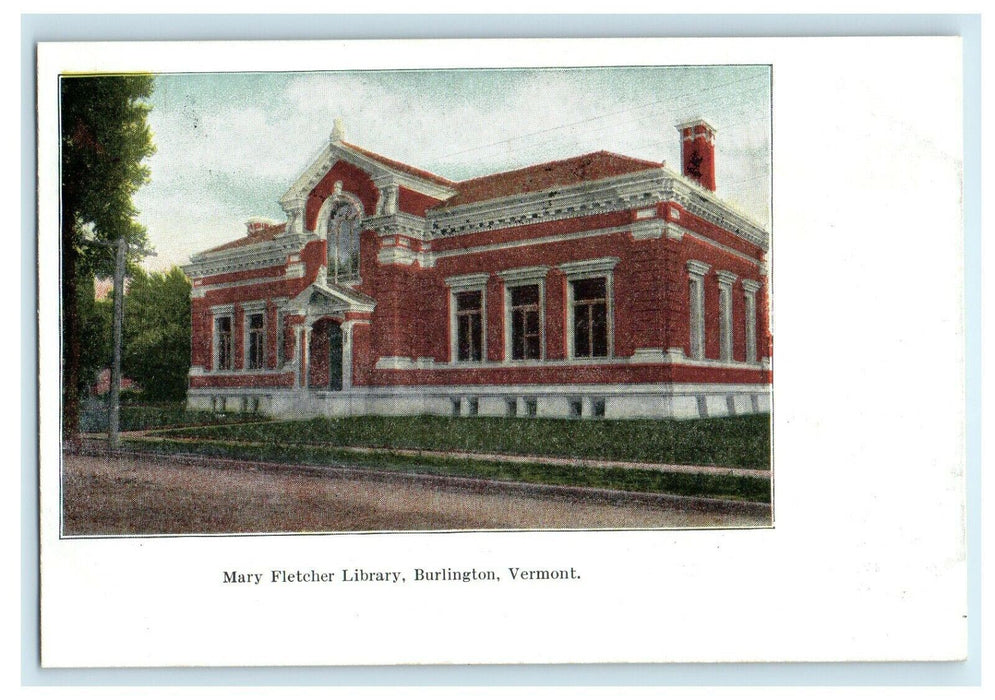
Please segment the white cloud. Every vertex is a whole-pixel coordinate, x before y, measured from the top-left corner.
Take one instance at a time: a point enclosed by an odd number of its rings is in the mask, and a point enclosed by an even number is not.
[[[456,180],[596,150],[609,150],[678,165],[679,144],[674,124],[690,116],[706,116],[719,127],[719,193],[763,223],[767,222],[769,170],[763,160],[769,150],[769,117],[764,73],[716,69],[668,71],[376,72],[285,75],[171,76],[157,85],[156,107],[150,118],[158,151],[151,161],[154,181],[135,198],[159,256],[147,264],[158,269],[185,262],[191,254],[242,235],[244,220],[253,214],[281,217],[277,199],[326,144],[335,116],[344,118],[348,141]]]

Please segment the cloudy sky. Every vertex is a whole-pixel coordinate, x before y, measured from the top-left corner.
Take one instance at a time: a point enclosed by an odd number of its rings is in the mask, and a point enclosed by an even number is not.
[[[141,219],[158,254],[145,262],[153,270],[187,262],[193,253],[244,235],[244,223],[251,215],[285,219],[277,200],[325,146],[336,116],[344,120],[347,141],[452,179],[458,180],[602,149],[651,160],[662,160],[679,170],[680,143],[674,124],[701,115],[717,128],[717,193],[763,225],[768,226],[770,191],[770,84],[767,66],[613,68],[609,69],[407,71],[291,73],[172,74],[157,76],[150,122],[158,152],[150,159],[153,180],[135,196]]]

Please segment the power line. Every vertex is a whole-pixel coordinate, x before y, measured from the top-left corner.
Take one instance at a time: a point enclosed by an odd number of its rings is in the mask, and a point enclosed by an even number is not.
[[[519,135],[491,143],[445,154],[439,156],[439,160],[443,160],[468,153],[491,148],[515,141],[529,138],[596,121],[661,104],[672,104],[681,99],[701,95],[718,89],[752,80],[757,80],[758,76],[748,76],[694,91],[683,92],[676,95],[620,110],[603,114],[577,121]],[[765,83],[767,79],[759,76]],[[731,94],[742,94],[742,92],[735,92]]]

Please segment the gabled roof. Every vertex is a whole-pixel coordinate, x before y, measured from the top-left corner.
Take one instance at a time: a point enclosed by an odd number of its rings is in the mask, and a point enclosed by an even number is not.
[[[273,240],[278,235],[284,232],[286,225],[285,223],[281,223],[263,227],[260,231],[254,233],[201,252],[200,254],[208,254],[242,247]]]
[[[402,162],[388,158],[382,155],[347,142],[342,141],[341,145],[382,164],[394,170],[400,171],[422,179],[431,181],[444,186],[451,187],[455,186],[457,183],[435,174],[412,166]]]
[[[437,210],[482,201],[549,189],[560,186],[564,187],[614,176],[661,168],[663,163],[639,159],[605,151],[598,151],[566,159],[538,164],[515,170],[488,175],[456,183],[457,194],[432,208]]]

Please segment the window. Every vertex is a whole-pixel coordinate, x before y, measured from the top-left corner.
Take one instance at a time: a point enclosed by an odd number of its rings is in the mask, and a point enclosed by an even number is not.
[[[457,361],[481,361],[483,356],[482,349],[483,322],[482,313],[483,309],[482,298],[482,293],[477,291],[455,293],[457,328]]]
[[[690,259],[687,263],[687,268],[689,275],[689,323],[690,337],[689,342],[690,356],[694,359],[703,359],[705,355],[705,325],[704,302],[704,276],[710,269],[710,265]]]
[[[504,320],[505,336],[504,356],[505,360],[541,360],[545,354],[545,291],[548,266],[532,266],[505,270],[497,273],[504,283]]]
[[[526,416],[533,417],[537,416],[537,399],[533,398],[525,398],[524,401]]]
[[[247,324],[248,328],[247,332],[248,336],[247,349],[247,369],[254,370],[264,369],[265,360],[265,326],[263,313],[254,313],[248,316]]]
[[[505,412],[507,417],[516,417],[518,412],[517,399],[511,398],[505,400],[505,406],[506,410]]]
[[[565,342],[570,358],[605,358],[613,356],[613,271],[619,260],[615,256],[597,259],[571,262],[558,265],[567,278],[566,295],[566,306],[568,313]]]
[[[360,221],[358,211],[353,205],[346,203],[339,206],[333,213],[329,220],[327,235],[328,258],[327,262],[328,278],[335,283],[349,282],[359,280],[360,247],[359,225]]]
[[[578,418],[582,417],[583,409],[583,404],[582,399],[578,398],[569,399],[568,403],[569,407],[569,417]]]
[[[232,370],[233,351],[232,344],[232,318],[228,316],[215,317],[215,369],[220,370]]]
[[[691,356],[695,359],[704,359],[704,317],[703,280],[699,277],[691,277],[689,281],[690,309],[690,332]]]
[[[757,327],[756,293],[761,287],[760,283],[752,280],[743,280],[745,307],[746,355],[745,361],[749,363],[756,363],[758,360],[756,327]]]
[[[573,357],[608,357],[608,317],[607,280],[603,278],[576,280],[571,283],[573,295]]]
[[[606,400],[603,398],[596,398],[592,400],[592,416],[598,418],[604,418],[606,414]]]
[[[285,328],[285,312],[281,310],[277,312],[276,339],[276,368],[281,368],[286,361],[285,352],[286,333]]]
[[[732,297],[732,285],[736,279],[735,275],[726,271],[717,271],[719,281],[720,358],[727,362],[733,360],[733,320]]]
[[[541,329],[541,298],[539,285],[529,285],[511,288],[509,292],[511,340],[511,359],[517,360],[530,359],[540,359],[542,354]]]
[[[445,278],[446,283],[450,290],[450,362],[482,362],[487,356],[486,319],[486,288],[489,277],[489,273],[476,273]]]

